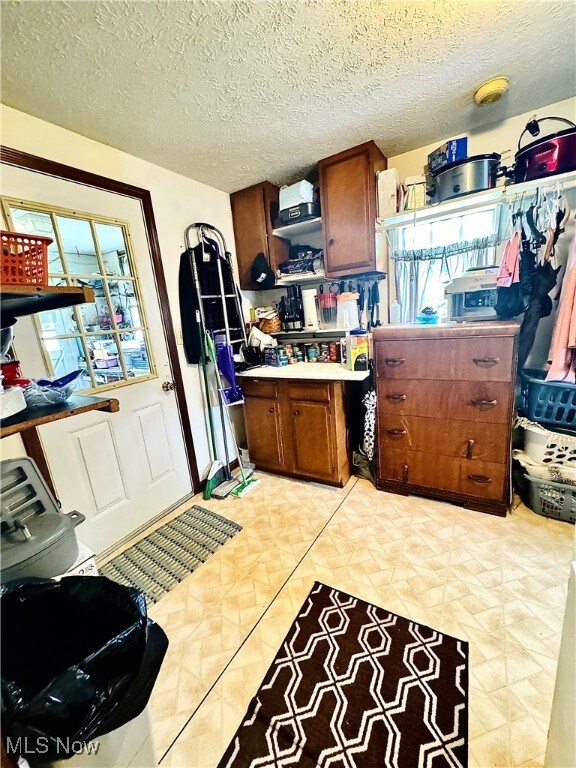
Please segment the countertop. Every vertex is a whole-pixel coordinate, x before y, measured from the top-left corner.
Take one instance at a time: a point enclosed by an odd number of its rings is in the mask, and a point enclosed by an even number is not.
[[[459,323],[455,322],[433,323],[391,324],[379,327],[373,330],[373,341],[376,342],[391,339],[408,339],[426,338],[430,336],[455,338],[462,337],[511,336],[518,334],[520,327],[520,323],[513,320],[509,321],[483,321]]]
[[[352,371],[337,363],[306,363],[302,362],[281,367],[269,366],[263,366],[255,368],[236,374],[238,378],[262,378],[330,381],[362,381],[369,377],[369,371]]]

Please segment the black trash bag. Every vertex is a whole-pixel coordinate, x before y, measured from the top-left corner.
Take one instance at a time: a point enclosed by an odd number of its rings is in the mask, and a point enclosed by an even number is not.
[[[1,673],[3,734],[14,742],[20,737],[28,750],[41,752],[43,760],[64,759],[73,755],[73,750],[66,751],[66,744],[86,742],[120,727],[139,715],[147,704],[168,646],[168,640],[163,630],[147,616],[145,597],[137,590],[117,583],[105,577],[71,576],[58,581],[42,579],[22,579],[3,584],[0,594],[2,621],[1,653],[2,663]]]

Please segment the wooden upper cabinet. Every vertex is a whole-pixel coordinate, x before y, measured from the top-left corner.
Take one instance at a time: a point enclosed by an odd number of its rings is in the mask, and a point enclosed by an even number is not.
[[[372,140],[363,144],[320,161],[318,166],[319,171],[323,226],[326,276],[338,277],[381,269],[378,257],[375,231],[376,215],[376,172],[387,169],[387,159]]]
[[[230,195],[240,287],[246,290],[258,290],[258,285],[253,282],[251,276],[251,267],[258,253],[263,252],[273,271],[288,255],[288,244],[272,234],[273,221],[278,216],[278,200],[279,188],[269,182],[262,182],[234,193]]]

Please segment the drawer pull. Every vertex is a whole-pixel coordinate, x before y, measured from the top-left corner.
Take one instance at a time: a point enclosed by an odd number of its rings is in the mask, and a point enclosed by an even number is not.
[[[473,457],[473,448],[475,443],[475,439],[470,439],[467,441],[466,458],[467,459],[472,459]]]
[[[386,399],[392,402],[397,402],[404,401],[408,398],[406,394],[397,394],[389,393],[391,394],[386,394]]]
[[[407,430],[402,428],[389,428],[386,430],[389,435],[394,436],[403,436],[407,434]]]
[[[482,358],[473,358],[474,364],[480,367],[492,367],[500,362],[500,357],[484,357]]]
[[[274,407],[270,407],[269,409],[269,413],[274,413],[275,411]]]
[[[407,464],[404,464],[402,470],[402,478],[404,482],[408,482],[408,476],[409,468]]]
[[[476,407],[482,408],[483,407],[492,407],[496,406],[498,401],[496,399],[490,400],[482,398],[475,398],[471,400],[471,404]]]
[[[300,415],[299,414],[299,412],[300,411],[297,410],[293,411],[293,415],[296,416]]]
[[[468,479],[474,482],[481,484],[487,484],[492,482],[492,478],[484,475],[468,474]]]
[[[387,365],[395,367],[395,366],[399,366],[405,363],[406,362],[406,358],[385,358],[385,362]]]

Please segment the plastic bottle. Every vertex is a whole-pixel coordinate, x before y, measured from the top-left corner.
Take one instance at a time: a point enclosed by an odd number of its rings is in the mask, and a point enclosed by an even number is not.
[[[399,324],[401,320],[401,308],[399,303],[396,299],[390,306],[390,324]]]

